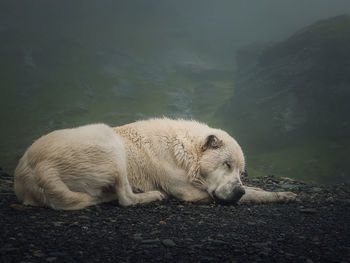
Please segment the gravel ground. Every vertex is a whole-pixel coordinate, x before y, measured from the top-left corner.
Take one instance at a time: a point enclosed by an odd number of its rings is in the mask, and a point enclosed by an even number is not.
[[[235,206],[209,205],[197,205],[171,199],[148,204],[125,208],[118,207],[116,202],[104,204],[77,211],[55,211],[51,209],[39,207],[25,207],[18,202],[12,190],[12,177],[0,170],[0,262],[151,262],[156,261],[165,262],[277,262],[350,262],[350,190],[349,185],[322,186],[305,184],[288,179],[272,176],[260,178],[249,178],[244,180],[247,185],[258,186],[268,190],[291,191],[299,194],[299,201],[287,204],[280,203],[255,205],[251,204]]]

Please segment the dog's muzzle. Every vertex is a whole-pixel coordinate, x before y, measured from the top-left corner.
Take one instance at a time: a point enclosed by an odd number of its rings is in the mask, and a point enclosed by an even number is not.
[[[212,194],[215,201],[222,204],[236,204],[241,198],[245,193],[245,190],[243,186],[237,186],[233,188],[228,195],[223,198],[222,195],[218,194],[215,190]]]

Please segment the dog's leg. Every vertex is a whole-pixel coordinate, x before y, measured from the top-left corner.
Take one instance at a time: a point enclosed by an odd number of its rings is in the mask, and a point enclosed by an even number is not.
[[[132,189],[129,182],[126,169],[121,169],[123,170],[117,173],[118,175],[116,187],[116,192],[119,204],[122,206],[128,206],[142,203],[146,203],[150,202],[164,199],[165,196],[160,192],[158,191],[150,191],[142,193],[133,193]]]
[[[171,195],[180,200],[191,202],[193,202],[203,204],[211,203],[213,201],[209,194],[205,191],[199,189],[189,184],[184,184],[184,185],[180,187],[176,187],[172,189],[171,190]]]
[[[271,192],[265,191],[259,188],[253,187],[249,187],[245,186],[245,193],[239,201],[239,203],[245,203],[249,202],[256,203],[277,202],[285,202],[292,201],[296,199],[296,194],[295,194],[291,192]]]

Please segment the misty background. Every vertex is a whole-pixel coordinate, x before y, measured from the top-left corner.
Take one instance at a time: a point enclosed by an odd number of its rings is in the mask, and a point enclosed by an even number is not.
[[[238,140],[246,154],[248,175],[254,176],[271,174],[324,183],[349,182],[350,128],[349,108],[350,88],[350,1],[346,0],[267,0],[173,1],[167,0],[135,1],[43,1],[0,1],[0,167],[11,173],[27,147],[40,136],[52,130],[102,121],[115,126],[141,119],[166,116],[196,119],[226,130]]]

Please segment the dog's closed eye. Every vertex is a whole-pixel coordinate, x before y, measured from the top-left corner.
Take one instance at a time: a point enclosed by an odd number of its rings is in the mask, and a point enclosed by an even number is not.
[[[230,162],[226,161],[223,163],[225,167],[226,166],[230,171],[232,168],[232,164]]]

